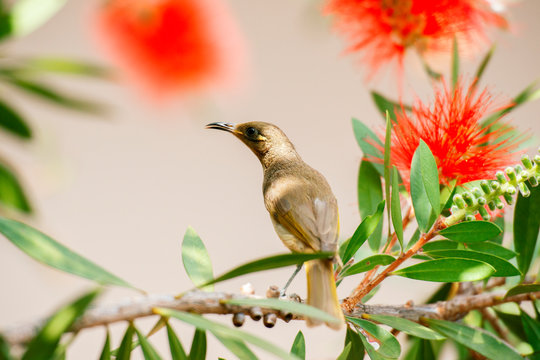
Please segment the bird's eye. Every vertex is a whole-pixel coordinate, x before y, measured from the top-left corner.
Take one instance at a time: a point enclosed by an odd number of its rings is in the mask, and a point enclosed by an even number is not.
[[[249,137],[253,138],[257,136],[259,132],[258,131],[258,130],[253,127],[250,127],[246,129],[245,134]]]

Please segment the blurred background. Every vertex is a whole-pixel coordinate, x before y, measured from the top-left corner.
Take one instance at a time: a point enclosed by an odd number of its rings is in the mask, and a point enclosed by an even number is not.
[[[360,223],[356,193],[357,170],[362,154],[351,131],[351,117],[356,117],[378,131],[384,125],[368,91],[376,88],[393,98],[400,96],[393,72],[382,72],[367,84],[364,70],[354,57],[343,56],[344,40],[332,31],[330,18],[321,16],[321,2],[304,0],[259,2],[240,0],[227,2],[238,29],[238,51],[244,55],[237,70],[243,79],[237,85],[192,98],[156,97],[147,102],[141,92],[117,79],[110,81],[56,77],[49,79],[58,88],[107,104],[107,114],[92,115],[66,111],[17,95],[9,99],[28,118],[35,132],[33,142],[25,143],[0,133],[0,152],[15,165],[35,209],[35,215],[23,220],[147,292],[174,294],[192,287],[181,263],[180,244],[188,224],[194,227],[208,247],[216,275],[247,261],[286,251],[275,234],[262,200],[262,171],[257,159],[238,140],[222,132],[204,130],[204,124],[216,121],[234,122],[259,121],[273,122],[285,131],[305,161],[325,175],[340,204],[342,239],[349,237]],[[0,329],[44,317],[94,284],[38,264],[6,241],[0,241]],[[512,30],[493,34],[498,47],[482,82],[503,102],[514,96],[540,75],[540,21],[540,2],[529,0],[510,5],[507,15]],[[3,53],[11,56],[52,55],[84,60],[113,67],[104,52],[103,37],[95,28],[99,1],[70,1],[51,20],[30,35],[4,44]],[[305,333],[309,359],[335,359],[342,346],[345,332],[333,332],[324,327],[306,329],[303,322],[279,323],[272,330],[246,320],[245,328],[288,349],[299,328]],[[370,303],[400,304],[409,301],[422,302],[436,286],[401,278],[389,278]],[[241,285],[249,281],[261,296],[269,285],[284,285],[293,268],[258,273],[216,285],[217,290],[239,292]],[[411,56],[403,83],[403,97],[408,100],[418,97],[429,100],[430,86],[420,62]],[[68,359],[96,359],[104,339],[104,329],[86,330],[68,351]],[[540,134],[540,103],[528,103],[511,114],[512,123],[532,136]],[[208,359],[234,357],[218,342],[209,335]],[[113,303],[138,294],[127,290],[110,288],[100,302]],[[175,323],[184,346],[190,346],[193,328]],[[347,296],[358,280],[349,278],[337,289],[341,298]],[[305,295],[305,280],[302,274],[291,284],[290,291]],[[114,343],[119,343],[125,323],[112,326]],[[473,75],[477,62],[464,62],[464,73]],[[162,350],[167,347],[164,334],[157,334],[155,342]],[[447,72],[448,60],[432,63],[437,70]],[[214,317],[230,325],[230,317]],[[151,321],[142,321],[141,328],[152,326]],[[254,349],[262,359],[271,357]]]

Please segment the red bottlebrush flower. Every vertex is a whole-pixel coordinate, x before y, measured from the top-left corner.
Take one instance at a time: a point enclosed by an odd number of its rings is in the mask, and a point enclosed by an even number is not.
[[[403,110],[397,111],[391,140],[391,163],[396,166],[408,189],[410,182],[410,172],[413,155],[421,139],[427,144],[434,156],[438,167],[440,184],[447,185],[455,178],[457,185],[476,180],[493,178],[496,171],[503,169],[516,161],[519,140],[514,137],[502,138],[514,129],[498,119],[485,128],[479,122],[487,115],[492,103],[490,94],[485,90],[478,94],[472,85],[465,89],[459,81],[453,92],[443,85],[436,88],[434,103],[430,106],[418,101],[409,114]],[[384,151],[383,147],[378,144],[379,150]]]
[[[214,86],[228,85],[237,78],[243,66],[243,51],[242,40],[228,11],[221,0],[108,0],[97,15],[97,28],[100,41],[109,52],[113,60],[126,77],[151,95],[158,96],[174,93],[205,89]]]
[[[471,47],[487,39],[487,30],[491,27],[506,27],[506,20],[494,11],[487,0],[329,0],[326,10],[328,14],[335,15],[336,28],[347,36],[351,44],[349,48],[349,52],[362,52],[365,60],[373,70],[377,70],[384,63],[396,61],[401,65],[405,51],[412,46],[422,54],[427,53],[448,52],[455,36],[462,46]]]

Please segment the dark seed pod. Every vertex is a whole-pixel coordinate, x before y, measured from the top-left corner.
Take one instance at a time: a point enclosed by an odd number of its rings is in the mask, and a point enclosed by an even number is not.
[[[245,320],[245,314],[243,313],[235,313],[233,316],[232,321],[235,327],[240,327],[244,324]]]
[[[254,307],[250,309],[250,316],[254,321],[258,321],[262,319],[263,315],[262,311],[260,307]]]
[[[272,328],[275,326],[277,319],[277,315],[274,313],[268,313],[264,315],[263,321],[264,325],[268,328]]]
[[[287,323],[291,321],[293,317],[293,314],[289,312],[285,312],[281,311],[280,314],[282,319]]]

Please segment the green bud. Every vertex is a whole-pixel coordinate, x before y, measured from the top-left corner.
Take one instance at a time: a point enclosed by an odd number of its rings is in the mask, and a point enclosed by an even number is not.
[[[504,203],[500,200],[501,199],[497,197],[496,199],[495,197],[495,204],[496,208],[500,210],[504,208]]]
[[[473,215],[469,215],[471,214],[467,215],[466,214],[465,221],[472,221],[476,220],[476,217]]]
[[[503,194],[505,201],[506,201],[508,205],[512,205],[513,201],[513,196],[507,193],[505,193]]]
[[[513,182],[517,182],[517,179],[516,174],[514,168],[510,167],[509,167],[505,169],[505,172],[508,177],[509,180]]]
[[[482,197],[478,197],[477,200],[478,204],[482,206],[486,205],[487,201],[485,198],[481,196]]]
[[[466,204],[463,198],[460,194],[455,194],[453,198],[453,201],[455,204],[459,209],[465,209],[466,205]]]
[[[529,197],[530,195],[530,191],[526,185],[522,182],[521,181],[518,185],[519,190],[522,196],[525,197]]]
[[[534,158],[534,162],[538,165],[540,165],[540,155],[536,155]]]
[[[523,181],[527,180],[530,176],[528,172],[526,171],[521,171],[519,174],[519,175],[522,180]]]
[[[450,209],[452,214],[457,213],[455,212],[459,211],[459,207],[455,205],[452,205]]]
[[[487,195],[489,195],[492,191],[491,187],[490,186],[488,181],[484,180],[483,179],[480,183],[480,186],[483,192]]]
[[[528,178],[529,182],[532,187],[536,187],[539,183],[537,177],[533,176],[532,175],[529,179]]]
[[[474,196],[474,197],[478,198],[483,196],[483,195],[482,191],[478,188],[474,187],[476,188],[473,188],[472,192]]]
[[[518,164],[518,165],[515,166],[515,170],[516,174],[519,174],[524,170],[522,166]]]
[[[494,201],[490,201],[488,204],[489,209],[492,211],[494,211],[496,208],[496,206]]]
[[[474,197],[471,193],[467,192],[465,192],[462,194],[463,198],[468,206],[475,206],[476,204],[475,198]]]
[[[489,221],[491,217],[490,216],[486,209],[484,207],[480,207],[478,210],[480,214],[481,215],[483,220],[488,221]]]
[[[497,190],[500,188],[500,183],[498,181],[492,180],[490,184],[492,189],[496,191]]]
[[[500,184],[503,184],[507,182],[507,180],[502,171],[497,171],[496,176],[496,177]],[[540,161],[540,156],[538,156],[539,158],[539,163]]]
[[[517,191],[515,187],[511,185],[507,187],[506,192],[507,194],[511,195],[515,195]]]
[[[528,155],[526,155],[526,154],[522,156],[521,161],[525,168],[528,169],[532,169],[533,165]]]

